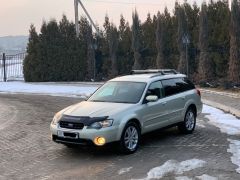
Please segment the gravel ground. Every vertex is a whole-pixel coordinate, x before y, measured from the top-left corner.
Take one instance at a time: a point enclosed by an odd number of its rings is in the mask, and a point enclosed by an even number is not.
[[[197,159],[202,162],[206,162],[201,166],[186,170],[184,172],[167,170],[167,173],[163,174],[163,179],[178,179],[182,178],[199,179],[209,177],[226,180],[227,179],[235,180],[240,178],[240,174],[236,173],[237,166],[231,163],[231,158],[232,154],[228,152],[229,144],[228,138],[235,139],[239,139],[239,136],[231,136],[221,133],[219,129],[209,124],[207,119],[202,115],[198,117],[198,125],[195,132],[191,135],[181,135],[175,127],[168,130],[158,131],[148,134],[143,137],[139,151],[131,155],[121,155],[111,146],[99,149],[93,148],[87,148],[69,149],[62,145],[54,143],[50,139],[49,125],[55,112],[67,106],[80,101],[80,99],[75,98],[27,95],[8,95],[0,94],[0,179],[6,180],[11,179],[39,179],[43,180],[48,179],[89,179],[93,180],[98,179],[102,179],[106,180],[111,179],[133,179],[146,178],[151,169],[162,165],[170,160],[171,163],[176,162],[180,163],[178,168],[188,160]]]

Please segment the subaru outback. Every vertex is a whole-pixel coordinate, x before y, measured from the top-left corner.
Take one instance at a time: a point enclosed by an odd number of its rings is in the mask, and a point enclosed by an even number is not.
[[[115,78],[107,82],[95,91],[87,100],[68,107],[62,110],[55,115],[51,123],[50,128],[53,141],[67,145],[67,146],[93,144],[97,146],[102,146],[108,143],[117,142],[121,151],[125,153],[134,153],[138,148],[140,139],[143,134],[162,128],[172,126],[178,126],[178,129],[183,133],[189,134],[193,132],[195,128],[197,115],[202,112],[202,104],[200,91],[196,89],[193,83],[184,75],[179,73],[174,70],[160,70],[134,70],[131,75],[124,76]]]

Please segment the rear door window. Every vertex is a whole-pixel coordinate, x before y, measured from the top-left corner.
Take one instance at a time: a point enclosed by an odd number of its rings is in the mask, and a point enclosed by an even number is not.
[[[162,83],[165,94],[165,96],[170,96],[181,92],[181,91],[180,87],[176,85],[176,83],[175,79],[169,79],[165,80],[162,80]]]

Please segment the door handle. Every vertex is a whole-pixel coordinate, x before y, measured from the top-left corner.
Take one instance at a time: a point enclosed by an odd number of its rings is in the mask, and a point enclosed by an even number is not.
[[[166,102],[162,102],[162,105],[166,105],[168,103]]]
[[[185,96],[180,98],[183,100],[185,100]]]

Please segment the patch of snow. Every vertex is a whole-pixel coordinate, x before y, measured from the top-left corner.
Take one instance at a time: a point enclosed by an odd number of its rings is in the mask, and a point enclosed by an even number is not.
[[[202,180],[218,180],[218,178],[205,174],[204,174],[200,176],[196,176],[197,179]]]
[[[202,120],[198,120],[196,124],[198,127],[204,128],[207,127],[203,124],[205,124]]]
[[[226,133],[230,135],[239,135],[240,133],[240,120],[238,119],[234,116],[230,114],[225,113],[222,111],[218,109],[205,105],[203,107],[203,113],[209,114],[206,116],[212,124],[220,128],[221,132]],[[238,166],[238,169],[235,170],[239,173],[240,173],[240,141],[236,140],[228,139],[228,140],[230,143],[228,151],[234,155],[231,158],[232,163]]]
[[[206,126],[202,124],[197,124],[198,127],[205,128]]]
[[[128,172],[133,168],[131,167],[127,167],[129,168],[123,168],[118,171],[118,174],[121,175]]]
[[[169,173],[174,173],[178,175],[180,175],[187,171],[190,171],[197,168],[203,167],[206,162],[202,160],[196,159],[192,159],[180,162],[179,162],[175,160],[170,160],[164,163],[162,166],[156,167],[152,169],[147,173],[147,177],[142,179],[142,180],[159,179],[163,177],[165,175]]]
[[[236,140],[228,139],[229,143],[230,141],[230,145],[228,151],[229,152],[233,154],[233,156],[231,158],[232,163],[238,166],[237,170],[236,168],[237,173],[240,173],[240,141],[238,140]]]
[[[24,93],[39,94],[44,95],[61,96],[65,96],[70,97],[74,96],[81,97],[86,97],[93,93],[97,88],[98,87],[88,86],[79,86],[67,85],[41,84],[34,84],[22,82],[0,82],[0,92],[3,93]]]
[[[221,132],[226,133],[230,135],[239,135],[240,133],[240,120],[238,119],[234,116],[230,114],[224,112],[220,110],[204,104],[202,113],[206,113],[208,115],[204,116],[209,119],[210,123],[220,128]]]
[[[174,180],[193,180],[193,179],[186,176],[179,176],[174,178],[176,179]]]

